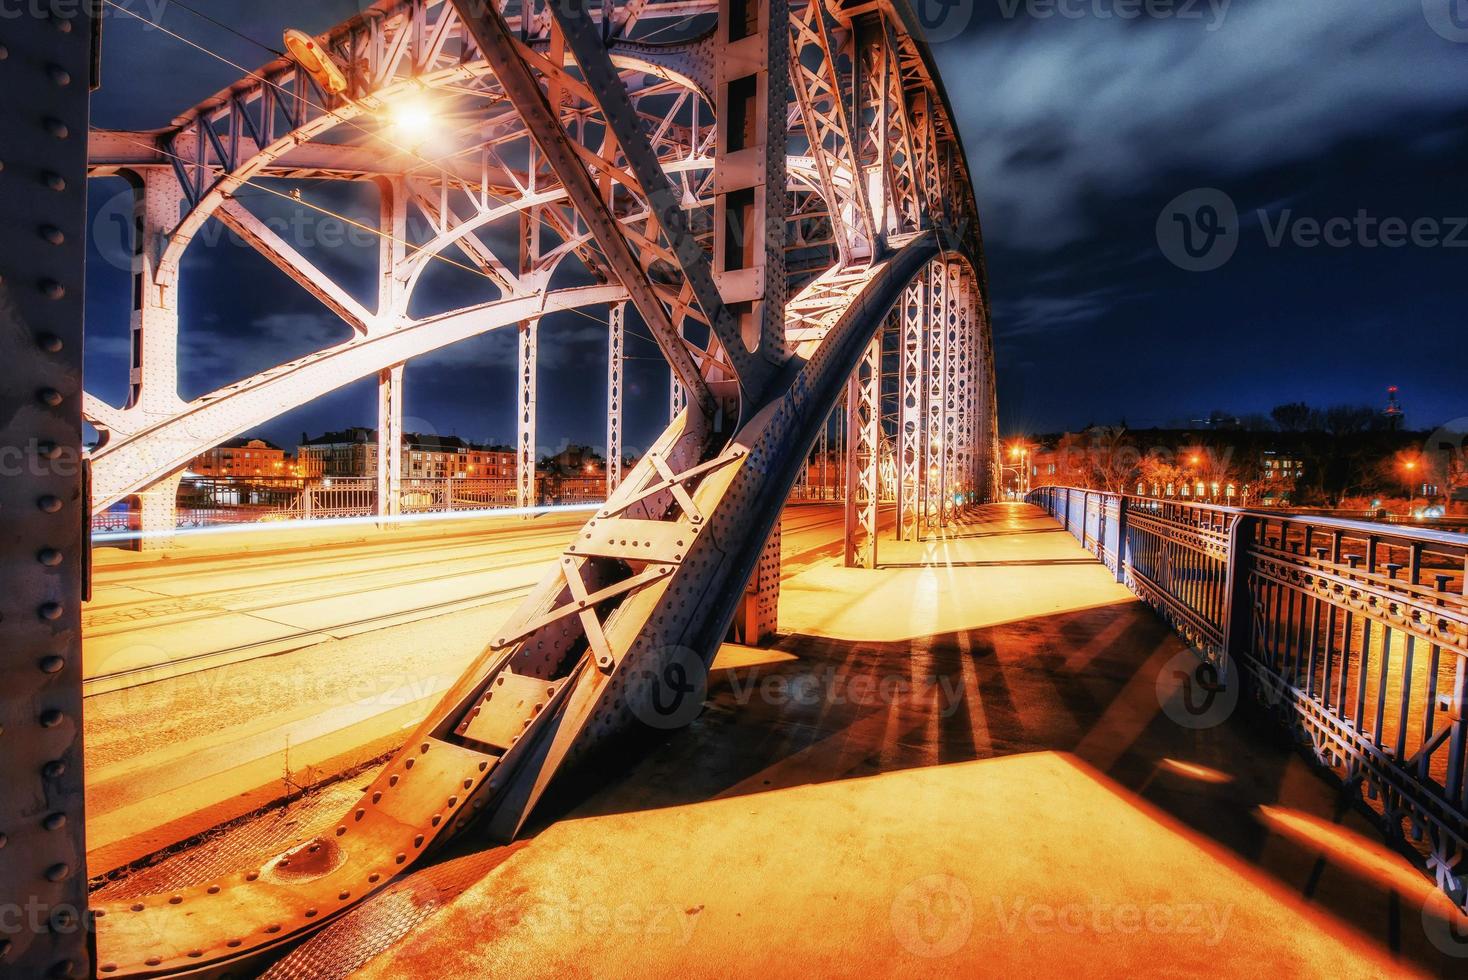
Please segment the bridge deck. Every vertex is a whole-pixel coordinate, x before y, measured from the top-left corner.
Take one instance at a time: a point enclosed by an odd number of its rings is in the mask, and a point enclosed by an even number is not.
[[[1438,974],[1460,964],[1433,888],[1353,812],[1338,813],[1333,791],[1285,744],[1242,709],[1215,727],[1180,726],[1161,706],[1182,644],[1048,518],[1028,505],[994,505],[933,543],[883,544],[879,572],[848,570],[816,557],[784,582],[781,642],[767,662],[719,673],[697,722],[660,740],[616,780],[565,785],[549,801],[535,836],[506,849],[460,855],[408,878],[298,949],[271,976],[304,976],[356,965],[406,932],[402,942],[366,965],[366,976],[603,975],[975,974],[1164,972],[1181,976]]]

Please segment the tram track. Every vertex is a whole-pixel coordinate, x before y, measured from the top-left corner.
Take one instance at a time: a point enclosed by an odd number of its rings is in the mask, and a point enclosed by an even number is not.
[[[477,594],[432,601],[389,611],[372,613],[301,630],[288,636],[253,640],[185,654],[156,663],[97,673],[83,679],[84,699],[122,692],[196,673],[296,653],[325,641],[517,600],[528,594],[539,576],[532,575],[524,582]],[[205,591],[184,596],[155,596],[158,602],[178,603],[214,600],[214,604],[186,613],[166,613],[148,618],[130,618],[88,628],[89,639],[116,638],[130,634],[145,635],[151,629],[203,624],[222,614],[251,616],[268,613],[285,605],[335,601],[357,595],[456,580],[467,574],[463,568],[391,580],[391,584],[372,591],[341,584],[342,575],[330,577],[335,587],[323,593],[281,598],[281,590],[327,578],[320,573],[270,588],[271,598],[244,605],[223,605],[222,599],[233,596],[244,602],[262,590],[234,588]],[[801,563],[829,552],[833,545],[826,540],[809,548],[801,537],[842,527],[842,517],[838,514],[802,515],[782,526],[785,560]],[[559,550],[565,538],[558,527],[535,536],[553,539],[554,544],[528,544],[495,554],[494,572],[508,574],[542,568]],[[387,554],[420,557],[433,552],[435,566],[448,561],[466,561],[485,546],[481,540],[451,546],[457,557],[444,557],[441,542],[393,549]],[[422,561],[367,568],[351,578],[379,577],[399,569],[419,567]],[[119,601],[101,607],[104,611],[139,607],[137,599],[130,603]],[[502,565],[501,558],[534,554],[530,559]],[[311,564],[310,557],[288,560],[291,567]],[[221,568],[189,570],[196,574],[217,575]]]

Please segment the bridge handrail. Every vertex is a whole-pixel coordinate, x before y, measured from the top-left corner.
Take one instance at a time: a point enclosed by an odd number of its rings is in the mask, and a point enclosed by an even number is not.
[[[1216,691],[1238,684],[1297,736],[1319,764],[1336,775],[1349,793],[1374,814],[1392,843],[1417,853],[1438,884],[1460,907],[1468,908],[1468,584],[1468,534],[1046,485],[1028,492],[1027,500],[1050,513],[1125,584],[1174,626],[1222,680]]]

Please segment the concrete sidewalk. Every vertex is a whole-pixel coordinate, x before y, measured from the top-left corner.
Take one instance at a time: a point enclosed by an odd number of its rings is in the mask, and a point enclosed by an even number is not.
[[[1363,976],[1451,974],[1468,962],[1468,922],[1450,916],[1432,884],[1380,839],[1279,736],[1242,708],[1208,728],[1170,708],[1188,650],[1045,515],[1024,505],[994,505],[931,543],[881,544],[881,569],[870,573],[816,561],[784,583],[780,659],[723,673],[702,715],[687,729],[662,736],[627,769],[603,765],[557,786],[532,837],[508,848],[454,855],[376,896],[284,959],[270,975],[479,976],[980,975]]]

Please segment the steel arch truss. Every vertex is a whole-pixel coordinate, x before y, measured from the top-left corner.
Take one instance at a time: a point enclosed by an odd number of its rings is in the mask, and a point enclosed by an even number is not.
[[[625,0],[600,7],[530,3],[502,11],[470,0],[384,0],[317,40],[342,66],[349,84],[340,96],[325,93],[287,61],[274,62],[155,134],[98,133],[91,172],[133,179],[144,226],[133,268],[146,301],[134,325],[141,365],[127,406],[86,399],[85,412],[108,436],[95,455],[96,507],[166,479],[199,451],[356,378],[378,378],[382,437],[397,443],[405,363],[494,328],[517,330],[517,439],[519,500],[534,503],[539,321],[563,309],[608,309],[609,496],[515,615],[335,828],[254,869],[102,911],[96,944],[116,977],[242,967],[341,914],[473,822],[497,840],[515,836],[554,774],[622,729],[667,710],[656,689],[668,670],[705,669],[747,594],[755,596],[752,635],[773,628],[780,509],[843,394],[848,414],[849,488],[862,565],[876,564],[877,508],[891,486],[905,535],[944,525],[980,487],[994,400],[977,211],[954,121],[910,10],[899,1],[851,5],[775,0]],[[211,218],[228,227],[352,328],[351,339],[184,403],[176,393],[178,260]],[[243,204],[237,190],[283,180],[374,181],[381,195],[376,303],[355,296]],[[671,369],[671,423],[621,481],[610,475],[620,446],[625,303],[656,339]],[[440,98],[453,114],[457,151],[431,160],[380,135],[378,113],[404,96]],[[484,281],[484,302],[420,317],[408,313],[427,266],[448,256]],[[897,414],[884,414],[886,361],[897,364]],[[579,286],[552,281],[567,258],[585,267]],[[379,452],[383,483],[393,484],[392,452]]]

